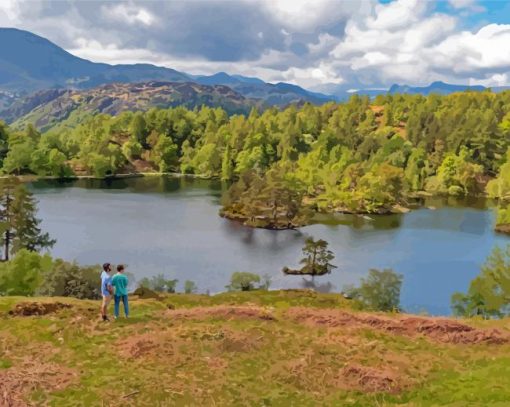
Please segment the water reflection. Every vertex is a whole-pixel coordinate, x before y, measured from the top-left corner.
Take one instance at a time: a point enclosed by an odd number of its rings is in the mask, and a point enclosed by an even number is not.
[[[336,291],[349,284],[357,284],[370,268],[391,268],[404,275],[402,302],[406,310],[425,310],[434,314],[448,314],[451,294],[455,291],[465,290],[494,246],[510,242],[508,237],[492,233],[494,214],[491,201],[476,199],[429,198],[423,200],[424,207],[403,215],[374,216],[334,215],[318,215],[314,224],[296,231],[274,231],[248,228],[218,216],[220,198],[226,186],[219,182],[188,178],[160,177],[147,177],[119,180],[38,181],[31,186],[40,202],[40,213],[44,229],[58,240],[53,252],[56,256],[86,264],[99,264],[105,261],[130,264],[129,270],[138,278],[165,272],[171,278],[178,278],[181,284],[188,279],[196,282],[200,291],[218,292],[223,290],[233,271],[246,271],[272,275],[274,288],[293,288],[309,286],[300,276],[284,276],[281,271],[284,266],[297,267],[305,239],[310,236],[327,240],[336,256],[334,264],[338,266],[330,275],[315,278],[317,290]]]

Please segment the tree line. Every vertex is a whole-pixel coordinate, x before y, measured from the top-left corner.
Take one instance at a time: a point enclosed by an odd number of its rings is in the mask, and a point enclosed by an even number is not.
[[[509,142],[510,138],[510,91],[495,94],[489,91],[457,93],[445,96],[433,95],[381,95],[374,99],[354,95],[345,103],[330,103],[320,106],[306,104],[301,107],[291,106],[283,110],[273,108],[260,112],[254,108],[249,115],[228,116],[224,109],[204,107],[191,110],[181,107],[165,109],[152,109],[146,112],[126,112],[114,117],[104,114],[91,115],[80,123],[69,127],[64,120],[42,135],[31,124],[22,132],[10,131],[6,125],[0,124],[0,162],[4,173],[11,174],[29,173],[62,177],[78,174],[90,174],[100,177],[127,171],[180,172],[240,182],[230,198],[231,204],[239,204],[234,212],[255,222],[258,216],[269,218],[267,214],[253,214],[253,208],[245,208],[246,196],[262,191],[262,187],[253,188],[254,184],[274,185],[264,191],[268,204],[259,205],[260,211],[272,213],[274,219],[288,217],[291,223],[301,223],[302,214],[293,222],[294,201],[305,202],[318,210],[339,210],[355,212],[387,212],[397,204],[405,204],[408,197],[421,191],[458,195],[487,193],[498,198],[508,198],[510,194]],[[289,195],[281,210],[282,205],[269,198],[275,189]]]

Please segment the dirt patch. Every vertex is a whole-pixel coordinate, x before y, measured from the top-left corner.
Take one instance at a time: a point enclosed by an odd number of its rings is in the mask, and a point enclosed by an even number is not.
[[[59,310],[72,308],[72,305],[58,302],[52,303],[26,302],[24,302],[15,305],[13,309],[9,311],[9,315],[14,316],[23,316],[44,315],[52,313],[58,312]]]
[[[364,392],[376,392],[397,393],[402,390],[398,375],[387,369],[380,369],[354,364],[349,364],[341,370],[339,378],[347,388],[360,390]]]
[[[501,344],[509,342],[509,335],[496,329],[485,330],[475,328],[455,320],[443,318],[401,316],[393,318],[370,314],[358,314],[337,310],[315,310],[303,308],[294,308],[288,311],[288,316],[299,322],[316,326],[359,328],[373,328],[390,333],[412,337],[421,335],[438,342],[460,344],[476,344],[480,343]]]
[[[171,310],[167,311],[167,315],[175,319],[200,319],[215,318],[232,319],[236,318],[247,319],[252,319],[274,321],[275,319],[270,310],[265,309],[261,307],[235,306],[216,306],[212,307],[197,307],[190,309],[185,309]]]
[[[47,393],[54,391],[62,390],[75,381],[78,376],[76,372],[71,369],[52,363],[47,363],[30,360],[26,360],[19,365],[6,369],[0,369],[0,406],[16,407],[37,405],[29,402],[26,399],[32,392],[38,389],[43,389]]]
[[[121,355],[127,358],[139,358],[152,353],[155,349],[159,347],[159,344],[154,337],[154,334],[145,333],[147,334],[144,334],[132,336],[122,341],[120,341],[116,347]]]

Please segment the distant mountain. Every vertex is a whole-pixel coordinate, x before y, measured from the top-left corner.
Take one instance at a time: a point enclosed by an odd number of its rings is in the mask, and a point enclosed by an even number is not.
[[[91,114],[104,113],[115,115],[123,111],[148,110],[153,107],[164,108],[178,106],[192,108],[204,105],[214,107],[223,107],[229,114],[240,113],[247,113],[261,102],[246,98],[228,87],[221,85],[208,86],[190,82],[179,83],[173,82],[153,82],[137,84],[109,84],[91,89],[80,90],[56,89],[40,91],[17,100],[7,109],[0,113],[0,117],[12,124],[13,129],[23,129],[28,123],[32,123],[39,129],[43,131],[48,129],[65,121],[68,126],[75,126]]]
[[[314,88],[323,92],[329,93],[334,97],[341,101],[346,100],[353,94],[370,96],[372,98],[382,94],[420,94],[422,95],[437,94],[445,95],[457,92],[470,91],[483,91],[489,89],[480,85],[464,85],[450,84],[439,81],[436,81],[427,86],[415,86],[394,84],[388,89],[348,89],[349,87],[345,85],[327,84]],[[510,86],[501,86],[499,87],[493,87],[489,88],[494,92],[499,92],[510,89]]]
[[[472,91],[482,91],[486,89],[484,86],[478,85],[471,86],[467,85],[461,85],[449,84],[439,81],[438,81],[430,84],[430,85],[422,87],[414,87],[406,85],[400,85],[396,84],[392,85],[388,91],[388,93],[393,94],[399,93],[402,94],[417,94],[428,95],[433,93],[436,94],[448,94],[456,92],[462,92],[467,90]]]
[[[43,89],[60,87],[87,88],[110,82],[140,82],[154,80],[177,81],[189,81],[188,76],[175,70],[147,64],[125,65],[111,65],[100,63],[95,63],[77,57],[67,52],[46,39],[26,31],[10,28],[0,28],[0,89],[17,92],[22,91],[31,91]]]
[[[75,89],[87,89],[110,83],[137,83],[153,81],[180,82],[194,82],[204,85],[226,85],[248,98],[259,98],[268,105],[286,106],[290,103],[312,102],[318,104],[332,99],[331,97],[307,91],[295,85],[266,83],[260,79],[228,74],[223,72],[208,76],[200,75],[191,75],[168,68],[145,64],[123,65],[112,65],[101,63],[96,63],[74,56],[48,40],[29,32],[11,28],[0,28],[0,91],[15,93],[29,93],[40,90],[60,88]],[[4,104],[0,95],[0,108]]]

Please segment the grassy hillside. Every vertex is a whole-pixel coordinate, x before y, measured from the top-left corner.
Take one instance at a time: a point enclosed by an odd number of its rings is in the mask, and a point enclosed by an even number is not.
[[[53,298],[0,298],[0,405],[32,405],[100,406],[119,405],[146,406],[187,405],[230,406],[403,405],[416,406],[441,405],[464,406],[505,405],[510,398],[510,336],[507,321],[464,321],[400,315],[368,314],[352,310],[348,301],[334,294],[319,294],[303,291],[275,291],[271,292],[228,293],[210,297],[195,295],[170,295],[160,300],[132,299],[132,318],[110,323],[99,322],[98,302]],[[46,315],[26,316],[35,312],[50,311]],[[35,301],[37,306],[26,304]]]

